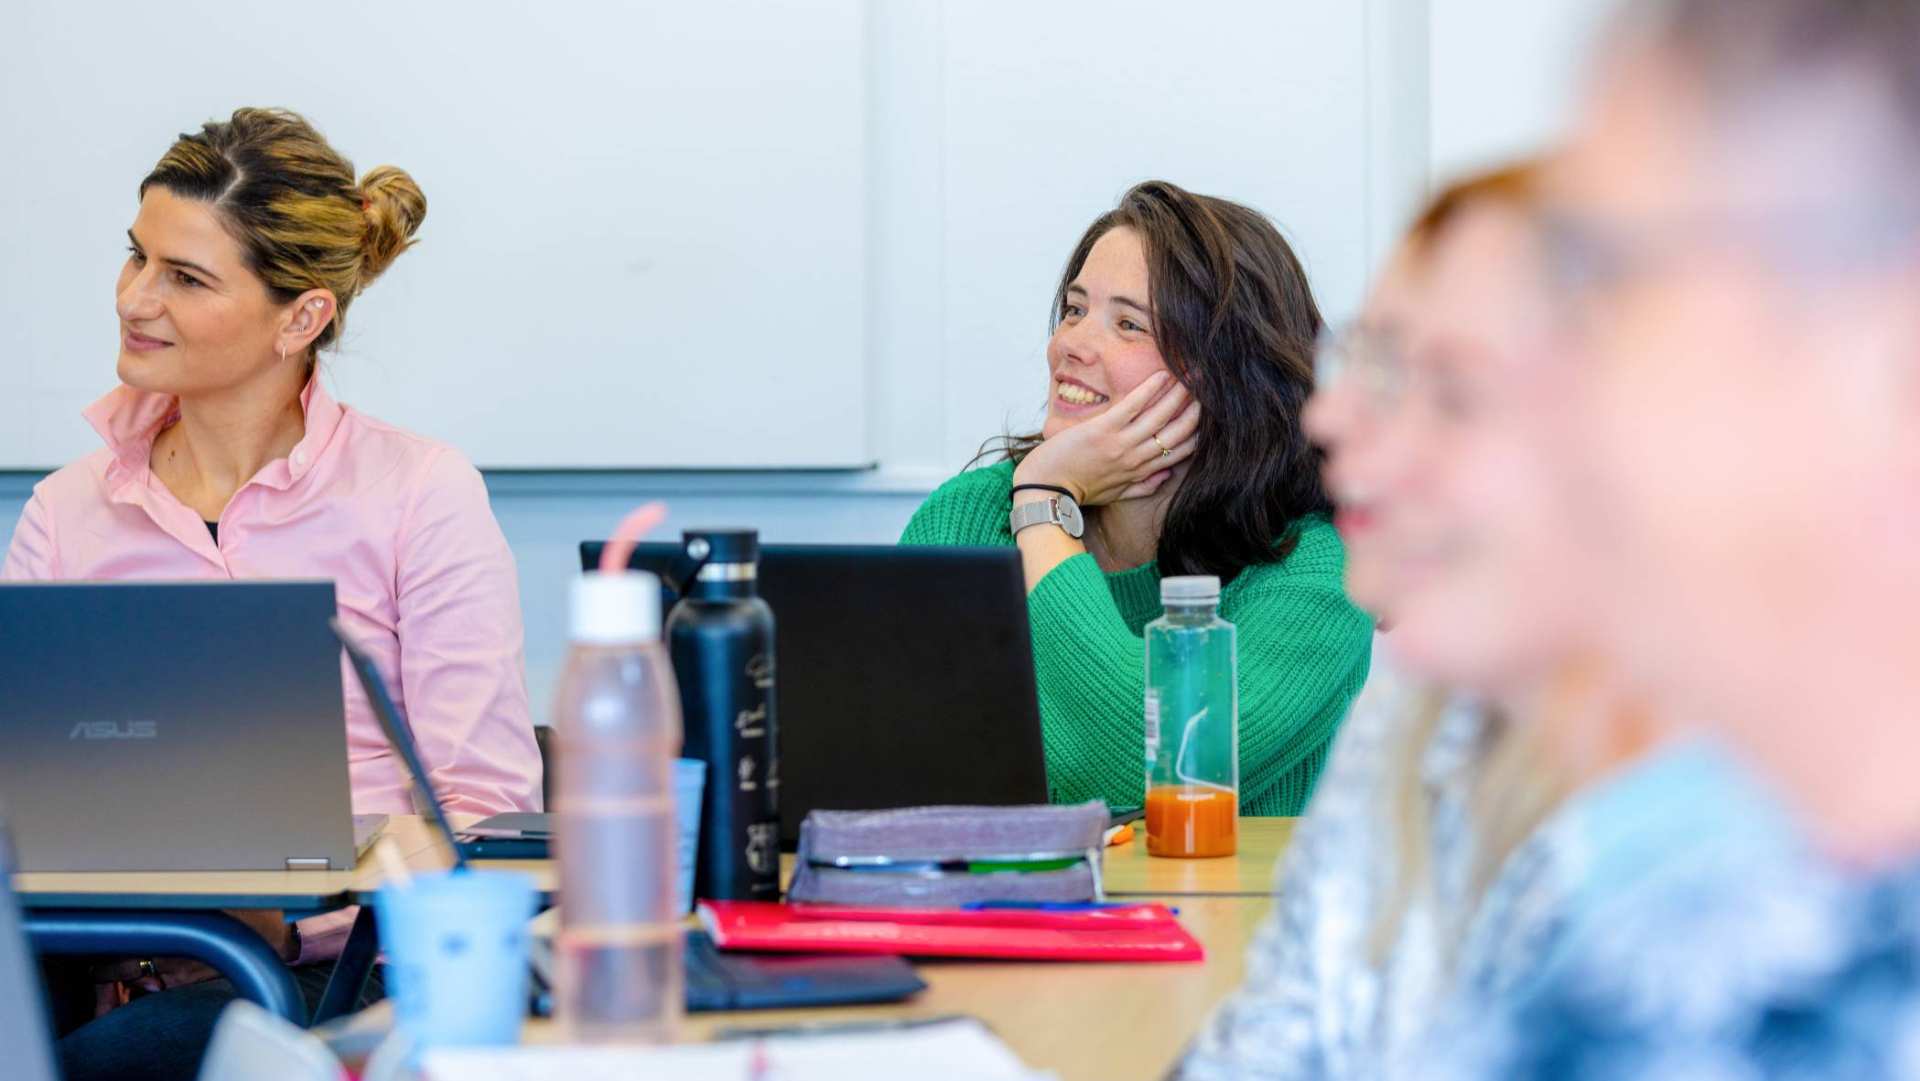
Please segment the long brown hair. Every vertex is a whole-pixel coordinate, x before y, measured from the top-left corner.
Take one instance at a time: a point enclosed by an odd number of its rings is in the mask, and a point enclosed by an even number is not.
[[[1067,260],[1054,297],[1049,329],[1058,329],[1072,284],[1097,241],[1113,228],[1131,228],[1142,242],[1148,269],[1155,341],[1172,375],[1185,386],[1202,408],[1195,450],[1168,507],[1155,553],[1160,571],[1166,575],[1213,574],[1228,582],[1248,566],[1278,561],[1291,551],[1300,518],[1332,510],[1320,477],[1321,456],[1302,432],[1300,413],[1313,388],[1312,354],[1323,320],[1296,254],[1270,220],[1246,206],[1156,180],[1137,185],[1090,225]],[[1017,461],[1041,441],[1037,434],[990,439],[981,457],[1000,452]]]

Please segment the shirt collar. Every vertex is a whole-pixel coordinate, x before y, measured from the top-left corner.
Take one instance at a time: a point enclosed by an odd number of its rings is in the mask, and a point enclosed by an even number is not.
[[[177,396],[141,390],[122,384],[82,412],[113,454],[109,472],[120,482],[141,479],[147,475],[153,444],[159,432],[179,416]],[[309,379],[300,397],[304,418],[304,435],[286,458],[273,461],[263,468],[255,481],[284,490],[312,469],[338,429],[345,410],[324,390],[317,373]]]
[[[331,442],[345,411],[325,390],[316,372],[309,380],[301,395],[304,418],[304,435],[285,459],[276,460],[263,470],[258,480],[272,487],[284,489],[311,471]]]

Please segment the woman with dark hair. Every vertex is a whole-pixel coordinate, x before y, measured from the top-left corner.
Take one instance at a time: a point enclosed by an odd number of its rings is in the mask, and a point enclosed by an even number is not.
[[[931,495],[904,532],[904,544],[1018,545],[1026,572],[1048,771],[1056,801],[1103,798],[1115,806],[1141,804],[1144,786],[1144,625],[1160,615],[1160,576],[1210,574],[1221,578],[1221,615],[1239,628],[1241,814],[1294,815],[1304,806],[1339,720],[1367,676],[1372,625],[1341,591],[1343,552],[1319,477],[1319,458],[1301,430],[1300,412],[1312,389],[1312,354],[1322,320],[1297,258],[1271,222],[1247,207],[1153,181],[1138,185],[1088,229],[1068,260],[1054,299],[1053,330],[1047,351],[1051,393],[1042,432],[1004,440],[1004,461],[957,476]]]

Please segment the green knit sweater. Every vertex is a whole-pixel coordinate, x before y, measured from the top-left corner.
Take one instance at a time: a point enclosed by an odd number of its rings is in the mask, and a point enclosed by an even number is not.
[[[1237,628],[1240,716],[1241,812],[1253,815],[1297,815],[1307,802],[1338,723],[1366,679],[1370,658],[1372,621],[1347,601],[1342,588],[1343,545],[1324,515],[1302,520],[1295,549],[1281,562],[1249,567],[1222,589],[1220,613]],[[1153,563],[1114,573],[1103,572],[1089,553],[1062,562],[1028,595],[1049,782],[1058,803],[1103,798],[1112,806],[1140,806],[1144,791],[1144,625],[1161,615],[1158,567]],[[908,545],[1013,546],[1009,525],[1013,462],[962,473],[943,485],[919,508],[901,538]]]

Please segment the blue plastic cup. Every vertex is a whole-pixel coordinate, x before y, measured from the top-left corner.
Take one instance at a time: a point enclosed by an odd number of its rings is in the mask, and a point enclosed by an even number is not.
[[[674,779],[678,836],[678,893],[679,911],[683,914],[692,911],[694,878],[697,856],[704,785],[707,765],[703,760],[682,758],[675,761]]]
[[[416,876],[408,886],[384,885],[376,895],[379,936],[388,964],[386,984],[394,1005],[396,1023],[419,1049],[443,1046],[492,1046],[516,1044],[528,1004],[528,923],[537,905],[534,878],[519,872],[471,870]]]

